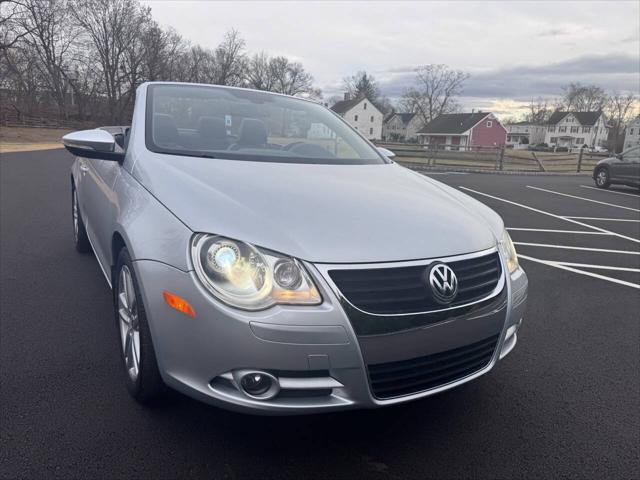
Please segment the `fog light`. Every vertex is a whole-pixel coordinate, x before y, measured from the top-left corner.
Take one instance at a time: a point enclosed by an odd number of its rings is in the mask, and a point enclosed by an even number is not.
[[[242,378],[241,383],[242,388],[249,394],[254,396],[258,396],[262,395],[268,391],[271,386],[272,382],[270,378],[262,374],[258,373],[253,373],[246,375]]]
[[[272,375],[268,373],[259,371],[245,371],[237,372],[233,373],[237,383],[244,393],[248,396],[256,399],[265,400],[275,397],[279,391],[279,384],[277,379]]]

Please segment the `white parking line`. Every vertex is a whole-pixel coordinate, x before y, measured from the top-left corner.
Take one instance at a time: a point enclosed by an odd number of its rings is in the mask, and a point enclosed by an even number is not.
[[[471,189],[466,187],[460,186],[460,189],[468,191],[490,198],[504,202],[546,215],[575,224],[590,228],[594,230],[607,233],[636,243],[640,243],[640,239],[635,238],[623,235],[598,227],[574,220],[567,217],[561,216],[532,207],[515,202]]]
[[[636,212],[640,212],[640,209],[622,206],[614,204],[577,196],[572,195],[554,191],[537,187],[527,185],[527,188],[529,188],[545,192],[554,194],[568,197],[581,200],[600,204],[613,207],[632,211]]]
[[[556,268],[587,276],[600,279],[614,283],[638,289],[640,289],[640,284],[637,284],[598,274],[574,268],[569,266],[563,265],[557,262],[543,260],[528,256],[519,254],[518,257],[520,258],[539,263]]]
[[[521,228],[507,227],[507,230],[512,231],[521,231],[536,232],[559,233],[577,234],[594,235],[610,235],[610,233],[591,231],[566,230],[547,229],[525,228]]]
[[[520,242],[512,242],[516,245],[549,248],[563,249],[574,250],[589,251],[605,253],[627,254],[630,255],[640,255],[640,251],[634,251],[618,250],[595,248],[560,245]]]
[[[562,265],[576,267],[590,268],[595,269],[609,270],[618,271],[633,272],[640,273],[640,268],[620,267],[609,266],[589,264],[569,262],[559,261],[561,262],[554,262]]]
[[[629,193],[615,191],[597,188],[592,186],[580,185],[580,187],[595,190],[602,192],[630,196],[640,199],[640,195],[633,194]]]
[[[619,222],[631,222],[640,223],[640,220],[636,219],[621,219],[613,218],[591,217],[569,216],[565,216],[564,219],[588,220],[606,221]]]

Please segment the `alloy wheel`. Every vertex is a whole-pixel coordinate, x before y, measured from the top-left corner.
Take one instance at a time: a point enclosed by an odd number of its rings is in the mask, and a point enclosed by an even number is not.
[[[120,332],[122,344],[122,350],[127,371],[132,380],[136,380],[139,374],[140,354],[140,335],[138,319],[137,301],[131,273],[127,265],[123,265],[119,273],[118,290],[118,312]]]
[[[608,175],[606,171],[604,170],[600,170],[597,175],[597,182],[599,186],[605,185],[608,179]]]

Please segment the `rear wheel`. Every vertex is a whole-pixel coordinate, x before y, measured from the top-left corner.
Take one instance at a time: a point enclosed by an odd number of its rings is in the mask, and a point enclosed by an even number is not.
[[[123,248],[119,254],[115,272],[114,285],[114,298],[115,314],[119,335],[121,355],[125,372],[125,381],[129,392],[134,399],[140,403],[145,404],[153,403],[163,397],[166,389],[159,372],[151,335],[134,270],[127,249]]]
[[[595,183],[598,188],[608,188],[610,185],[610,178],[608,170],[605,168],[601,168],[596,171],[595,178]]]
[[[72,215],[73,225],[74,241],[76,250],[81,253],[89,253],[91,250],[91,246],[89,242],[86,230],[80,212],[77,193],[75,186],[72,184]]]

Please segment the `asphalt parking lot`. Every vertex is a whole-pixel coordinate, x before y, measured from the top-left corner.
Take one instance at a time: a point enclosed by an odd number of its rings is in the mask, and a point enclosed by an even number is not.
[[[528,312],[515,350],[490,373],[454,390],[416,402],[386,409],[300,417],[257,417],[225,412],[176,394],[167,404],[147,410],[129,399],[123,383],[110,292],[94,257],[75,253],[72,242],[69,183],[71,156],[62,150],[5,154],[0,161],[0,248],[1,286],[0,363],[1,368],[0,475],[4,478],[187,478],[394,478],[638,478],[640,465],[640,198],[637,189],[621,187],[606,191],[594,190],[588,176],[537,176],[434,173],[433,178],[463,190],[498,211],[510,229],[530,281]]]

